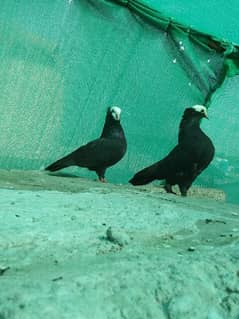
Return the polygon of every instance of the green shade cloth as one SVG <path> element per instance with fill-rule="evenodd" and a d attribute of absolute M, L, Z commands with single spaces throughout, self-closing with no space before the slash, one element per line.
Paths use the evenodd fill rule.
<path fill-rule="evenodd" d="M 0 168 L 38 169 L 65 155 L 82 144 L 99 136 L 103 125 L 106 107 L 116 105 L 122 107 L 122 121 L 128 141 L 128 152 L 122 161 L 108 171 L 106 175 L 108 181 L 126 183 L 136 171 L 160 159 L 176 144 L 178 127 L 184 108 L 195 104 L 207 104 L 210 108 L 209 112 L 210 120 L 202 122 L 202 127 L 214 140 L 217 152 L 212 165 L 198 178 L 197 183 L 212 187 L 237 183 L 239 166 L 238 161 L 238 104 L 239 100 L 238 85 L 238 54 L 236 20 L 238 9 L 235 2 L 231 11 L 225 3 L 223 15 L 225 19 L 212 23 L 211 9 L 207 11 L 203 9 L 203 3 L 198 3 L 198 10 L 193 16 L 190 11 L 195 9 L 194 4 L 179 1 L 170 6 L 166 1 L 138 1 L 68 0 L 16 1 L 11 0 L 2 2 L 0 14 L 0 67 L 1 71 L 0 84 L 1 89 L 0 100 L 1 115 L 0 120 Z M 69 171 L 79 175 L 94 178 L 95 174 L 84 169 L 74 169 Z M 227 16 L 227 24 L 224 34 L 222 30 Z M 219 7 L 214 0 L 212 5 L 215 9 Z"/>

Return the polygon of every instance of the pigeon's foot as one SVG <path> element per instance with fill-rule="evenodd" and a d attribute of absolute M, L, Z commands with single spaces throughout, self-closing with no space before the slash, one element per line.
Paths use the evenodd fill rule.
<path fill-rule="evenodd" d="M 179 189 L 180 189 L 181 196 L 186 197 L 187 195 L 187 191 L 189 187 L 187 186 L 185 186 L 179 185 Z"/>
<path fill-rule="evenodd" d="M 172 186 L 170 184 L 166 184 L 164 187 L 164 189 L 165 189 L 167 193 L 175 194 L 176 196 L 176 191 L 175 193 L 172 189 Z"/>
<path fill-rule="evenodd" d="M 99 180 L 99 181 L 103 183 L 107 183 L 107 180 L 104 178 L 100 177 Z"/>

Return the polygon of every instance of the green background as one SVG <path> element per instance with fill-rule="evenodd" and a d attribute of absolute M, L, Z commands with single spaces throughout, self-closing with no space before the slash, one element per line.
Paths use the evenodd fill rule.
<path fill-rule="evenodd" d="M 81 145 L 99 136 L 101 132 L 107 106 L 117 105 L 122 108 L 122 122 L 128 142 L 128 152 L 122 161 L 107 171 L 106 176 L 109 181 L 119 183 L 126 183 L 136 171 L 160 159 L 176 144 L 178 127 L 184 108 L 196 104 L 208 103 L 210 120 L 202 122 L 202 127 L 213 140 L 216 148 L 216 156 L 209 168 L 195 182 L 208 187 L 219 187 L 226 190 L 230 201 L 239 202 L 237 195 L 239 176 L 238 142 L 239 138 L 238 121 L 239 115 L 238 66 L 238 22 L 239 10 L 237 2 L 207 1 L 175 1 L 169 5 L 167 1 L 144 1 L 152 10 L 136 1 L 65 1 L 61 0 L 43 1 L 10 0 L 1 3 L 0 20 L 0 129 L 0 167 L 8 169 L 40 169 Z M 81 176 L 95 178 L 95 174 L 84 169 L 67 169 Z M 210 40 L 218 45 L 216 50 L 209 44 Z M 230 65 L 229 72 L 225 65 Z"/>

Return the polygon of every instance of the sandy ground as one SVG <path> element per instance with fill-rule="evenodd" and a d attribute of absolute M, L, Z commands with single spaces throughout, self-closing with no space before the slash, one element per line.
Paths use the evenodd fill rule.
<path fill-rule="evenodd" d="M 106 184 L 79 178 L 66 176 L 51 176 L 43 172 L 2 171 L 0 177 L 1 230 L 0 235 L 0 319 L 70 318 L 85 319 L 147 319 L 239 319 L 239 207 L 224 203 L 224 192 L 194 188 L 187 198 L 166 194 L 161 188 L 154 186 L 135 188 L 131 186 Z"/>

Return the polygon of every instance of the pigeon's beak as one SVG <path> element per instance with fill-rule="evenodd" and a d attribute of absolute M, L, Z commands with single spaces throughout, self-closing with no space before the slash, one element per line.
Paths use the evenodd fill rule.
<path fill-rule="evenodd" d="M 207 112 L 205 110 L 204 117 L 207 119 L 209 119 Z"/>
<path fill-rule="evenodd" d="M 118 121 L 120 120 L 120 113 L 116 112 L 113 112 L 112 115 L 115 120 Z"/>

